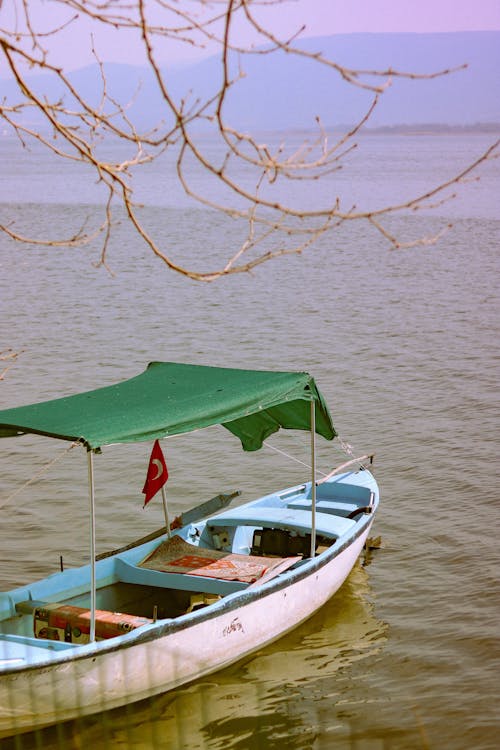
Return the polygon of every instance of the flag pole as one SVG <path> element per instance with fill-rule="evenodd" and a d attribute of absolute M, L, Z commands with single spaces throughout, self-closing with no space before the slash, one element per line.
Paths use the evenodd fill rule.
<path fill-rule="evenodd" d="M 315 401 L 314 399 L 310 402 L 310 406 L 311 448 L 311 468 L 312 472 L 311 489 L 311 547 L 310 556 L 312 559 L 315 555 L 316 543 L 316 464 L 315 435 Z"/>
<path fill-rule="evenodd" d="M 90 512 L 90 570 L 91 574 L 90 589 L 90 594 L 91 604 L 90 609 L 91 613 L 90 618 L 90 629 L 89 638 L 90 642 L 95 641 L 96 600 L 96 584 L 95 561 L 95 509 L 94 486 L 93 457 L 93 453 L 91 449 L 87 449 L 88 463 L 89 506 Z"/>
<path fill-rule="evenodd" d="M 164 511 L 165 523 L 167 531 L 167 538 L 171 538 L 171 531 L 169 519 L 167 501 L 165 487 L 163 484 L 161 488 L 162 493 L 163 509 Z"/>

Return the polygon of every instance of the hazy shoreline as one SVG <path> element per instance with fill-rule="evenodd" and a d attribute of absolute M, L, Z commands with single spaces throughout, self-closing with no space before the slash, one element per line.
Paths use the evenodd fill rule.
<path fill-rule="evenodd" d="M 448 136 L 459 135 L 500 135 L 500 122 L 487 122 L 464 125 L 455 125 L 443 123 L 419 123 L 373 126 L 366 126 L 357 131 L 357 135 L 406 135 L 410 136 L 427 135 L 444 135 Z M 324 132 L 328 134 L 345 134 L 355 130 L 355 125 L 342 124 L 325 127 Z M 297 134 L 304 133 L 317 133 L 317 130 L 296 128 L 286 132 Z"/>
<path fill-rule="evenodd" d="M 370 134 L 407 135 L 460 135 L 465 134 L 469 135 L 478 134 L 500 134 L 500 123 L 476 123 L 468 125 L 456 125 L 436 123 L 425 123 L 421 124 L 415 123 L 414 124 L 377 126 L 363 128 L 362 132 Z"/>
<path fill-rule="evenodd" d="M 429 136 L 433 135 L 440 136 L 469 135 L 500 135 L 500 123 L 490 122 L 465 125 L 456 125 L 441 123 L 420 123 L 374 126 L 366 126 L 357 131 L 356 135 L 405 136 Z M 285 130 L 275 129 L 263 129 L 259 131 L 262 135 L 311 135 L 318 136 L 318 130 L 311 128 L 290 128 Z M 356 129 L 355 125 L 340 124 L 323 128 L 323 132 L 328 135 L 344 135 Z M 26 123 L 33 128 L 37 128 L 40 133 L 45 134 L 51 131 L 45 127 L 41 127 L 39 122 Z M 16 137 L 12 131 L 5 128 L 0 133 L 0 137 Z"/>

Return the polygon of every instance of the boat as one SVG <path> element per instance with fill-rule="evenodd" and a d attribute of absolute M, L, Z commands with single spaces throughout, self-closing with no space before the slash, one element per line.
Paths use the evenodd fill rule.
<path fill-rule="evenodd" d="M 379 489 L 372 470 L 373 453 L 350 459 L 321 477 L 316 468 L 316 435 L 331 441 L 337 436 L 325 399 L 309 373 L 234 369 L 167 362 L 151 362 L 143 373 L 116 384 L 65 397 L 0 411 L 0 438 L 31 434 L 70 441 L 87 452 L 89 494 L 89 563 L 80 568 L 60 570 L 46 578 L 0 594 L 0 738 L 119 707 L 157 695 L 224 668 L 257 651 L 305 621 L 334 595 L 350 572 L 365 546 L 379 502 Z M 152 480 L 158 480 L 164 470 L 160 440 L 219 424 L 239 439 L 244 450 L 257 451 L 268 437 L 282 428 L 309 432 L 311 471 L 302 484 L 279 490 L 244 504 L 233 504 L 238 492 L 205 501 L 170 522 L 164 496 L 165 528 L 115 550 L 96 556 L 95 533 L 94 461 L 110 444 L 155 441 L 150 466 Z"/>

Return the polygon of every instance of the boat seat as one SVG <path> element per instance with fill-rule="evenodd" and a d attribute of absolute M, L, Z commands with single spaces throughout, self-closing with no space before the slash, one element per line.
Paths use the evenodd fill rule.
<path fill-rule="evenodd" d="M 18 602 L 15 605 L 16 612 L 19 614 L 32 614 L 36 608 L 46 606 L 48 602 L 40 600 L 32 599 Z"/>
<path fill-rule="evenodd" d="M 73 643 L 85 643 L 89 642 L 90 624 L 90 609 L 57 602 L 47 602 L 36 600 L 28 600 L 16 603 L 16 610 L 21 614 L 33 614 L 34 637 L 38 639 L 45 639 Z M 95 627 L 96 641 L 122 635 L 143 625 L 153 623 L 152 619 L 139 616 L 101 610 L 95 610 Z"/>
<path fill-rule="evenodd" d="M 316 501 L 316 510 L 317 512 L 346 517 L 350 514 L 362 509 L 367 505 L 363 502 L 354 502 L 347 499 L 344 501 L 322 500 Z M 293 509 L 311 511 L 311 498 L 299 498 L 288 503 L 287 507 Z"/>
<path fill-rule="evenodd" d="M 121 582 L 163 588 L 169 588 L 187 591 L 211 593 L 223 596 L 248 588 L 248 583 L 235 580 L 225 580 L 202 578 L 184 573 L 174 573 L 145 568 L 128 563 L 121 559 L 116 559 L 116 570 L 118 578 Z"/>
<path fill-rule="evenodd" d="M 252 506 L 241 506 L 211 518 L 207 522 L 207 526 L 212 530 L 219 527 L 249 526 L 275 528 L 282 528 L 297 532 L 310 533 L 311 529 L 311 512 L 306 510 L 297 510 L 285 507 L 279 508 Z M 316 512 L 316 533 L 327 538 L 337 538 L 346 534 L 352 529 L 356 522 L 350 519 L 321 512 Z"/>
<path fill-rule="evenodd" d="M 197 591 L 201 590 L 222 595 L 239 589 L 239 587 L 270 579 L 294 566 L 301 559 L 296 555 L 271 559 L 267 557 L 245 554 L 245 555 L 202 547 L 188 543 L 177 534 L 165 540 L 143 560 L 139 563 L 140 575 L 149 573 L 160 574 L 166 581 L 171 581 L 173 576 L 182 576 L 177 588 L 188 589 L 194 584 Z M 123 575 L 122 568 L 119 576 Z M 240 585 L 235 589 L 234 584 Z M 212 584 L 213 588 L 207 589 Z"/>

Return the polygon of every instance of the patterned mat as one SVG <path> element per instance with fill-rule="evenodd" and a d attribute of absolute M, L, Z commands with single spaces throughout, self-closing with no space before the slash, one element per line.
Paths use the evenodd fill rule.
<path fill-rule="evenodd" d="M 142 567 L 172 573 L 186 573 L 190 575 L 251 583 L 258 582 L 262 583 L 289 568 L 301 558 L 297 557 L 285 558 L 271 558 L 237 554 L 197 547 L 186 542 L 176 535 L 164 541 L 138 565 Z"/>

